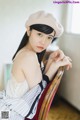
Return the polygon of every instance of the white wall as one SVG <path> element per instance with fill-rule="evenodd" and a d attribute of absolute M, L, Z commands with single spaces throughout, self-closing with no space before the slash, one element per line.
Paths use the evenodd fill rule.
<path fill-rule="evenodd" d="M 62 5 L 53 4 L 53 0 L 12 0 L 14 1 L 8 0 L 0 0 L 0 89 L 3 89 L 3 67 L 5 63 L 7 63 L 11 62 L 11 59 L 17 48 L 20 42 L 25 31 L 26 30 L 24 24 L 25 26 L 25 22 L 29 15 L 33 12 L 35 12 L 39 10 L 45 10 L 51 12 L 53 14 L 61 21 L 61 19 Z"/>
<path fill-rule="evenodd" d="M 65 71 L 64 74 L 63 78 L 61 82 L 59 91 L 60 95 L 61 96 L 75 107 L 80 111 L 80 35 L 72 34 L 68 33 L 64 33 L 63 37 L 61 39 L 58 44 L 62 50 L 63 50 L 65 54 L 71 57 L 72 61 L 72 69 L 68 70 L 70 71 Z"/>

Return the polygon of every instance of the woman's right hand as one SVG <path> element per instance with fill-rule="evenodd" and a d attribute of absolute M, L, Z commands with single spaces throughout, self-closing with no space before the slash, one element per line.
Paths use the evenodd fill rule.
<path fill-rule="evenodd" d="M 46 72 L 45 74 L 49 77 L 50 81 L 51 80 L 59 68 L 59 67 L 63 66 L 67 66 L 66 67 L 68 71 L 71 67 L 72 69 L 72 63 L 71 62 L 72 60 L 67 56 L 66 55 L 63 59 L 57 62 L 55 61 L 52 62 L 49 68 Z"/>

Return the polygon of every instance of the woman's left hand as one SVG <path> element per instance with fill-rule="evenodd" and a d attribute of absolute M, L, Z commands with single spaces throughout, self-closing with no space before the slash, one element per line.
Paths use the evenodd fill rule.
<path fill-rule="evenodd" d="M 62 50 L 59 49 L 51 53 L 49 57 L 45 68 L 45 73 L 49 68 L 50 66 L 53 61 L 57 62 L 61 61 L 66 57 L 68 58 L 70 62 L 73 61 L 69 58 L 71 57 L 69 57 L 64 54 Z M 69 70 L 70 68 L 69 64 L 68 66 L 67 64 L 66 69 Z"/>
<path fill-rule="evenodd" d="M 66 56 L 70 62 L 72 62 L 71 58 L 65 55 L 62 50 L 59 49 L 55 51 L 50 54 L 49 59 L 53 59 L 51 60 L 57 62 L 63 60 Z M 69 70 L 70 68 L 69 64 L 68 66 L 67 64 L 66 69 Z"/>
<path fill-rule="evenodd" d="M 52 59 L 52 62 L 53 60 L 57 62 L 63 59 L 65 56 L 62 50 L 59 49 L 55 51 L 50 54 L 49 59 Z"/>

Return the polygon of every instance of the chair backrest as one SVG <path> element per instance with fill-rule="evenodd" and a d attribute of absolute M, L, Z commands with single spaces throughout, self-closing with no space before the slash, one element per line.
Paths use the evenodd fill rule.
<path fill-rule="evenodd" d="M 44 99 L 41 106 L 38 118 L 38 120 L 46 120 L 50 107 L 54 97 L 56 93 L 61 80 L 62 76 L 64 72 L 63 68 L 62 67 L 60 68 L 59 69 L 55 77 L 47 87 L 47 91 L 45 95 Z"/>

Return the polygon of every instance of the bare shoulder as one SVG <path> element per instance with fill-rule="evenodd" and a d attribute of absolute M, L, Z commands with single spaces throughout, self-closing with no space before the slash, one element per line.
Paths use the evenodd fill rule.
<path fill-rule="evenodd" d="M 24 52 L 23 57 L 23 59 L 24 61 L 29 60 L 37 60 L 37 54 L 35 52 L 31 51 L 26 51 L 28 52 Z"/>
<path fill-rule="evenodd" d="M 20 66 L 24 65 L 28 63 L 28 64 L 38 62 L 37 54 L 33 51 L 27 50 L 25 51 L 24 49 L 23 51 L 19 51 L 19 53 L 17 54 L 15 59 L 14 62 L 16 65 Z"/>
<path fill-rule="evenodd" d="M 24 52 L 22 56 L 21 61 L 22 65 L 24 65 L 24 66 L 29 64 L 31 67 L 32 63 L 33 65 L 38 63 L 37 54 L 35 52 L 31 51 L 26 51 L 28 52 Z"/>

